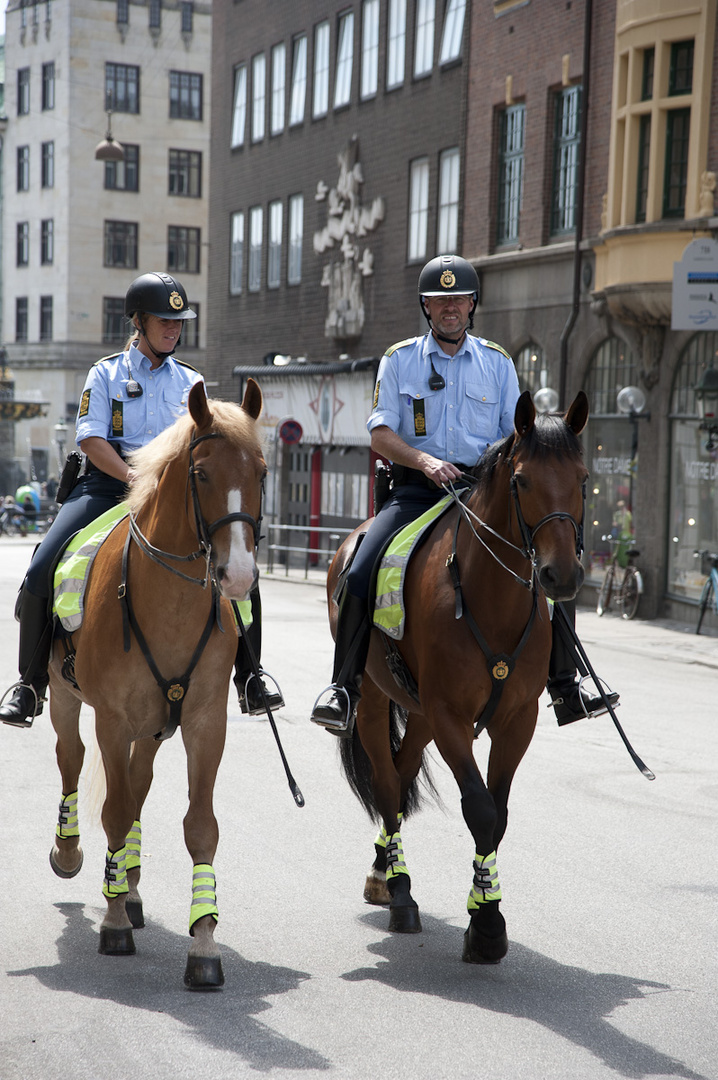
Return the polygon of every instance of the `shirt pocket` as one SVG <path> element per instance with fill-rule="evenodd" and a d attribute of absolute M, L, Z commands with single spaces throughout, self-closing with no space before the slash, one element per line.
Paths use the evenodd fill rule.
<path fill-rule="evenodd" d="M 182 417 L 186 414 L 188 405 L 187 406 L 190 387 L 180 388 L 169 387 L 164 390 L 162 395 L 163 405 L 163 413 L 167 423 L 171 423 Z"/>
<path fill-rule="evenodd" d="M 120 438 L 131 441 L 142 435 L 146 426 L 146 409 L 143 395 L 131 397 L 123 390 L 115 393 L 111 401 L 110 440 Z"/>
<path fill-rule="evenodd" d="M 401 426 L 400 435 L 413 443 L 413 438 L 434 437 L 440 429 L 445 407 L 445 391 L 431 391 L 426 381 L 419 382 L 405 378 L 399 382 Z"/>
<path fill-rule="evenodd" d="M 500 436 L 500 392 L 496 386 L 479 383 L 466 383 L 465 394 L 472 432 L 488 442 L 493 442 Z"/>

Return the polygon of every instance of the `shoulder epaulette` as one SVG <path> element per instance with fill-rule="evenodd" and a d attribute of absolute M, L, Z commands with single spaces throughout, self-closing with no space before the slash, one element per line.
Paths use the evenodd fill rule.
<path fill-rule="evenodd" d="M 511 355 L 500 345 L 494 342 L 484 339 L 486 345 L 500 352 L 510 360 L 512 360 Z"/>
<path fill-rule="evenodd" d="M 185 361 L 173 356 L 174 361 L 179 365 L 184 367 L 198 374 L 202 374 L 195 368 L 189 364 Z"/>
<path fill-rule="evenodd" d="M 122 352 L 117 352 L 119 353 L 111 354 L 101 358 L 94 364 L 91 366 L 96 366 L 108 360 L 112 360 L 122 355 Z"/>
<path fill-rule="evenodd" d="M 402 347 L 412 344 L 416 339 L 414 338 L 408 338 L 410 339 L 405 339 L 393 345 L 386 349 L 384 355 L 390 356 L 397 350 Z"/>

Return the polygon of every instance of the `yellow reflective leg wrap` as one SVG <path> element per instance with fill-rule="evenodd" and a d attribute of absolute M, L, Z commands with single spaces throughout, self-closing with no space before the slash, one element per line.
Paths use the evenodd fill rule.
<path fill-rule="evenodd" d="M 383 825 L 374 842 L 377 847 L 385 848 L 387 843 L 388 835 L 384 826 Z M 404 813 L 399 812 L 397 816 L 398 826 L 400 830 Z"/>
<path fill-rule="evenodd" d="M 116 852 L 107 851 L 106 856 L 105 877 L 102 890 L 105 896 L 110 899 L 129 892 L 126 870 L 127 848 L 124 846 Z"/>
<path fill-rule="evenodd" d="M 193 926 L 198 920 L 207 915 L 213 916 L 216 922 L 218 918 L 218 909 L 216 903 L 216 880 L 213 868 L 210 864 L 195 864 L 193 868 L 192 897 L 189 928 L 191 935 Z"/>
<path fill-rule="evenodd" d="M 478 909 L 481 905 L 492 901 L 501 900 L 502 896 L 496 865 L 496 852 L 483 856 L 477 853 L 473 864 L 474 872 L 473 884 L 468 897 L 467 906 L 469 911 Z"/>
<path fill-rule="evenodd" d="M 400 833 L 397 832 L 386 838 L 386 878 L 389 880 L 402 874 L 408 875 L 408 870 L 405 861 Z"/>
<path fill-rule="evenodd" d="M 127 857 L 126 862 L 126 869 L 129 870 L 140 866 L 141 842 L 141 825 L 140 820 L 136 819 L 126 838 Z"/>
<path fill-rule="evenodd" d="M 58 822 L 56 829 L 56 835 L 60 838 L 66 838 L 80 835 L 78 820 L 78 792 L 75 791 L 68 794 L 63 793 L 61 801 L 59 805 Z"/>

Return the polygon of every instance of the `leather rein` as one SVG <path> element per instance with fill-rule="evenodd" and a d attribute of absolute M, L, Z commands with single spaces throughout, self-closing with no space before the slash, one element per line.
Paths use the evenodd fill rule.
<path fill-rule="evenodd" d="M 221 526 L 240 521 L 252 527 L 255 549 L 259 542 L 262 515 L 257 519 L 242 511 L 232 512 L 207 523 L 201 508 L 197 486 L 193 452 L 196 446 L 205 440 L 223 437 L 218 431 L 192 438 L 189 445 L 188 485 L 191 493 L 198 550 L 183 556 L 153 546 L 139 528 L 134 514 L 130 513 L 128 531 L 123 550 L 121 582 L 117 594 L 122 606 L 124 652 L 130 652 L 132 631 L 146 661 L 169 706 L 169 719 L 167 725 L 155 735 L 156 739 L 164 741 L 172 736 L 180 723 L 182 706 L 192 673 L 203 653 L 215 624 L 224 632 L 220 611 L 220 595 L 213 558 L 212 536 Z M 210 584 L 212 600 L 208 617 L 196 648 L 183 675 L 165 680 L 158 669 L 131 605 L 128 583 L 128 560 L 130 543 L 132 539 L 151 560 L 185 581 L 199 585 L 204 589 Z M 166 560 L 189 563 L 201 558 L 205 558 L 205 573 L 203 578 L 194 577 L 179 570 Z"/>

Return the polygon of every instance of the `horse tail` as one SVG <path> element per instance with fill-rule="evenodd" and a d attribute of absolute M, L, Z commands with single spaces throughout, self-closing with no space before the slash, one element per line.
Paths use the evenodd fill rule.
<path fill-rule="evenodd" d="M 343 771 L 349 785 L 373 822 L 381 824 L 381 816 L 375 804 L 373 790 L 373 773 L 370 759 L 360 739 L 356 725 L 352 737 L 340 741 L 340 755 Z M 404 820 L 419 810 L 425 801 L 423 789 L 440 804 L 440 796 L 431 777 L 425 755 L 423 753 L 421 763 L 417 776 L 409 784 L 403 809 Z M 388 732 L 391 755 L 393 760 L 401 745 L 406 727 L 407 712 L 391 700 L 389 711 L 389 721 Z"/>

